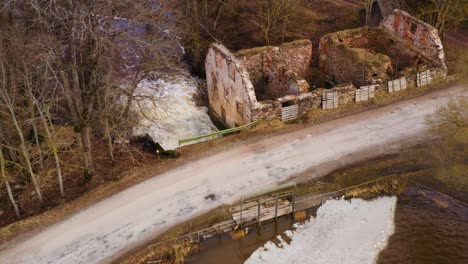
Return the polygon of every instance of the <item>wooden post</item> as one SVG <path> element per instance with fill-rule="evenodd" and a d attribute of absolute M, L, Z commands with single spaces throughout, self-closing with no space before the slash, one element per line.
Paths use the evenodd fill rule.
<path fill-rule="evenodd" d="M 275 218 L 277 221 L 278 206 L 278 202 L 279 198 L 278 200 L 278 195 L 276 195 L 275 208 Z"/>
<path fill-rule="evenodd" d="M 292 197 L 292 213 L 296 212 L 295 211 L 295 192 Z"/>
<path fill-rule="evenodd" d="M 257 223 L 260 224 L 260 200 L 257 200 Z"/>
<path fill-rule="evenodd" d="M 241 199 L 240 210 L 240 222 L 239 224 L 241 229 L 242 229 L 243 215 L 243 199 Z"/>

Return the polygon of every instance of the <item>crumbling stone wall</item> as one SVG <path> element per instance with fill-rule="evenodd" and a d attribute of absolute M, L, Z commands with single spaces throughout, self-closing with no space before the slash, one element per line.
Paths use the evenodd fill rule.
<path fill-rule="evenodd" d="M 338 92 L 338 99 L 340 104 L 345 104 L 356 101 L 355 100 L 356 90 L 357 88 L 351 83 L 346 83 L 348 84 L 343 84 L 336 87 L 330 90 Z"/>
<path fill-rule="evenodd" d="M 298 97 L 299 111 L 301 115 L 305 115 L 308 112 L 313 109 L 320 109 L 321 107 L 322 101 L 322 97 L 321 93 L 320 93 L 316 91 L 312 92 L 301 94 Z"/>
<path fill-rule="evenodd" d="M 235 127 L 246 124 L 259 119 L 266 120 L 277 118 L 281 118 L 282 105 L 279 99 L 271 100 L 258 101 L 255 92 L 249 73 L 246 66 L 253 67 L 255 60 L 247 60 L 241 61 L 225 47 L 220 44 L 213 44 L 210 49 L 206 58 L 205 65 L 207 76 L 207 88 L 210 106 L 210 110 L 228 127 Z M 296 42 L 296 44 L 284 45 L 283 52 L 273 51 L 279 56 L 272 56 L 278 61 L 282 55 L 287 60 L 283 63 L 278 63 L 278 68 L 272 67 L 268 67 L 270 74 L 278 74 L 280 69 L 284 69 L 283 76 L 278 76 L 272 79 L 276 81 L 278 86 L 281 86 L 285 93 L 298 94 L 308 91 L 309 87 L 308 83 L 295 72 L 292 70 L 296 70 L 303 74 L 307 73 L 310 66 L 310 58 L 303 57 L 304 53 L 301 52 L 296 58 L 286 58 L 286 54 L 292 55 L 294 45 L 299 45 L 299 51 L 304 49 L 298 44 L 302 42 Z M 258 54 L 249 53 L 248 55 L 258 59 Z M 307 65 L 302 65 L 298 62 L 302 60 L 306 61 Z M 253 70 L 252 74 L 260 74 Z M 243 61 L 248 62 L 245 66 Z M 293 69 L 289 71 L 289 66 Z"/>
<path fill-rule="evenodd" d="M 299 40 L 290 43 L 286 43 L 278 47 L 263 47 L 243 50 L 236 53 L 243 65 L 249 73 L 250 78 L 256 90 L 256 94 L 259 100 L 278 98 L 288 94 L 296 94 L 301 91 L 293 88 L 299 82 L 291 83 L 291 80 L 295 80 L 300 81 L 301 90 L 309 90 L 307 82 L 303 79 L 310 73 L 310 63 L 312 55 L 312 43 L 308 40 Z M 293 83 L 293 87 L 289 86 Z"/>
<path fill-rule="evenodd" d="M 387 16 L 381 23 L 381 28 L 390 34 L 395 36 L 401 40 L 413 44 L 409 47 L 416 50 L 428 60 L 434 62 L 436 65 L 446 69 L 445 59 L 445 55 L 441 39 L 440 38 L 437 29 L 430 25 L 420 20 L 401 10 L 395 9 L 392 15 Z"/>
<path fill-rule="evenodd" d="M 303 79 L 310 71 L 310 62 L 312 53 L 312 44 L 308 39 L 284 44 L 279 47 L 264 47 L 241 51 L 234 55 L 225 46 L 218 44 L 213 44 L 208 53 L 205 64 L 207 76 L 207 88 L 211 111 L 228 127 L 235 127 L 260 119 L 266 120 L 276 118 L 281 118 L 282 104 L 280 99 L 286 95 L 296 96 L 309 91 L 309 84 Z M 268 81 L 267 90 L 264 94 L 275 100 L 265 100 L 265 98 L 257 98 L 253 83 L 258 83 L 264 80 Z"/>
<path fill-rule="evenodd" d="M 436 29 L 400 10 L 395 10 L 393 14 L 387 17 L 378 28 L 362 28 L 347 30 L 328 34 L 321 38 L 319 50 L 320 54 L 319 67 L 326 73 L 330 75 L 335 83 L 352 82 L 358 86 L 385 82 L 399 75 L 400 72 L 409 67 L 423 67 L 440 68 L 442 72 L 446 70 L 442 46 Z"/>
<path fill-rule="evenodd" d="M 281 119 L 281 108 L 282 110 L 281 102 L 276 100 L 268 100 L 266 101 L 261 101 L 254 105 L 253 104 L 252 113 L 252 119 L 255 120 L 264 120 Z"/>
<path fill-rule="evenodd" d="M 205 64 L 207 77 L 207 88 L 211 111 L 228 127 L 235 127 L 250 123 L 252 120 L 251 106 L 256 103 L 254 88 L 249 79 L 247 71 L 243 68 L 240 61 L 226 48 L 219 44 L 213 44 L 210 49 L 206 58 Z"/>
<path fill-rule="evenodd" d="M 363 85 L 374 82 L 373 80 L 377 80 L 388 79 L 393 72 L 392 61 L 390 57 L 384 54 L 376 52 L 369 48 L 369 40 L 366 36 L 370 33 L 368 28 L 360 28 L 356 29 L 348 30 L 328 34 L 321 38 L 319 49 L 320 54 L 319 63 L 321 70 L 330 75 L 335 83 L 341 83 L 352 82 L 358 85 Z"/>

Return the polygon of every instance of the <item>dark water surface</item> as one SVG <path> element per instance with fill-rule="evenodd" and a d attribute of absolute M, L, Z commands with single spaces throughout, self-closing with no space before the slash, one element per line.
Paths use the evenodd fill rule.
<path fill-rule="evenodd" d="M 468 207 L 453 198 L 430 191 L 414 188 L 409 188 L 406 192 L 398 198 L 395 220 L 395 233 L 391 237 L 387 247 L 379 254 L 378 264 L 398 264 L 403 263 L 420 264 L 468 264 Z M 294 222 L 290 217 L 280 218 L 279 223 L 271 223 L 264 225 L 257 229 L 251 229 L 244 239 L 232 240 L 228 234 L 218 238 L 210 239 L 202 243 L 201 249 L 188 259 L 187 263 L 196 264 L 209 264 L 213 263 L 232 264 L 242 264 L 257 249 L 262 246 L 268 241 L 276 241 L 275 237 L 282 234 L 286 230 L 291 229 Z"/>
<path fill-rule="evenodd" d="M 395 233 L 390 238 L 388 246 L 380 254 L 378 264 L 414 263 L 429 264 L 468 264 L 468 208 L 456 200 L 448 196 L 425 190 L 419 190 L 415 188 L 409 188 L 407 192 L 398 200 L 395 218 Z"/>
<path fill-rule="evenodd" d="M 192 264 L 241 264 L 250 257 L 251 254 L 268 241 L 277 241 L 275 237 L 283 234 L 286 230 L 290 230 L 295 221 L 289 216 L 278 218 L 278 221 L 264 224 L 259 227 L 251 228 L 244 238 L 236 240 L 231 239 L 230 235 L 226 234 L 218 238 L 209 239 L 202 242 L 200 251 L 191 256 L 186 262 Z"/>

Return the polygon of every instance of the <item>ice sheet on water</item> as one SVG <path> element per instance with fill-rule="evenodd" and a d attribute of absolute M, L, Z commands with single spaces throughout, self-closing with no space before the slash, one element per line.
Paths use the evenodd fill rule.
<path fill-rule="evenodd" d="M 321 264 L 338 263 L 355 264 L 375 263 L 379 253 L 386 245 L 389 238 L 394 232 L 394 215 L 397 199 L 393 197 L 383 197 L 370 201 L 360 199 L 344 200 L 330 200 L 318 209 L 316 218 L 312 218 L 304 224 L 298 225 L 294 231 L 285 232 L 292 240 L 289 245 L 280 239 L 281 247 L 276 246 L 273 242 L 268 242 L 262 247 L 255 251 L 245 263 L 249 264 L 272 263 L 308 263 Z"/>
<path fill-rule="evenodd" d="M 135 92 L 136 98 L 132 108 L 140 115 L 139 125 L 134 128 L 133 132 L 134 136 L 143 136 L 147 134 L 152 137 L 154 141 L 159 143 L 164 149 L 169 150 L 178 147 L 178 140 L 199 136 L 217 131 L 207 113 L 207 108 L 198 106 L 194 98 L 199 95 L 198 82 L 196 78 L 189 75 L 181 74 L 177 74 L 172 76 L 165 76 L 160 78 L 146 79 L 140 82 Z"/>

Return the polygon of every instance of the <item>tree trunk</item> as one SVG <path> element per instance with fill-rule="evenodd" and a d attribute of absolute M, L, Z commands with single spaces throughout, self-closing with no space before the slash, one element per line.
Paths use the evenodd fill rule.
<path fill-rule="evenodd" d="M 113 166 L 115 162 L 114 151 L 112 141 L 111 131 L 109 123 L 109 112 L 110 110 L 108 106 L 108 96 L 109 92 L 110 82 L 109 78 L 105 78 L 107 83 L 101 91 L 101 96 L 98 96 L 97 101 L 97 107 L 98 109 L 101 129 L 101 133 L 104 137 L 107 142 L 108 149 L 111 160 Z"/>
<path fill-rule="evenodd" d="M 133 97 L 136 90 L 140 81 L 147 76 L 147 74 L 143 74 L 141 77 L 141 70 L 137 70 L 137 71 L 132 82 L 130 90 L 127 95 L 127 99 L 124 110 L 121 117 L 126 121 L 129 115 L 130 110 L 133 102 Z M 140 68 L 142 63 L 140 62 L 137 68 Z"/>
<path fill-rule="evenodd" d="M 31 178 L 34 185 L 35 190 L 38 196 L 38 198 L 41 204 L 43 204 L 43 200 L 41 192 L 32 167 L 29 154 L 26 148 L 23 136 L 21 136 L 21 140 L 20 147 L 22 154 L 27 166 L 27 169 L 29 173 Z M 21 131 L 17 132 L 22 134 L 22 132 Z M 15 126 L 17 126 L 16 123 Z"/>
<path fill-rule="evenodd" d="M 5 161 L 2 148 L 0 146 L 0 167 L 1 175 L 4 180 L 9 198 L 11 203 L 14 208 L 15 213 L 18 219 L 21 218 L 21 215 L 17 204 L 12 193 L 10 185 L 8 179 L 6 175 L 5 168 Z"/>
<path fill-rule="evenodd" d="M 40 203 L 43 204 L 43 200 L 41 192 L 34 173 L 31 162 L 29 153 L 26 147 L 24 135 L 19 125 L 14 108 L 12 100 L 9 96 L 6 90 L 3 90 L 0 94 L 3 100 L 9 111 L 11 120 L 17 132 L 17 134 L 20 140 L 20 147 L 21 153 L 26 164 L 26 167 L 28 171 L 39 199 Z M 10 74 L 12 90 L 16 86 L 16 82 L 13 72 Z"/>
<path fill-rule="evenodd" d="M 83 152 L 85 165 L 85 175 L 90 178 L 91 178 L 94 173 L 94 169 L 93 164 L 91 149 L 90 131 L 90 127 L 88 125 L 84 127 L 83 128 L 80 133 L 82 141 Z"/>
<path fill-rule="evenodd" d="M 112 138 L 110 133 L 109 122 L 107 116 L 104 121 L 104 129 L 105 137 L 107 140 L 108 148 L 110 157 L 111 157 L 112 162 L 113 166 L 115 162 L 115 158 L 114 156 Z"/>
<path fill-rule="evenodd" d="M 42 121 L 46 135 L 48 144 L 50 149 L 54 156 L 54 158 L 56 165 L 57 174 L 61 196 L 64 197 L 65 195 L 64 190 L 62 173 L 60 159 L 58 155 L 58 150 L 56 145 L 55 142 L 56 137 L 53 128 L 53 124 L 52 124 L 49 112 L 47 110 L 46 113 L 47 117 L 44 116 L 44 112 L 40 109 L 39 105 L 36 100 L 36 105 Z M 49 129 L 49 125 L 50 125 L 52 129 Z"/>
<path fill-rule="evenodd" d="M 32 125 L 35 140 L 35 144 L 36 144 L 38 150 L 39 158 L 40 168 L 42 169 L 44 168 L 43 161 L 43 154 L 41 149 L 41 145 L 39 139 L 38 133 L 37 126 L 35 122 L 35 120 L 31 120 L 31 127 Z M 34 116 L 31 117 L 34 118 Z"/>
<path fill-rule="evenodd" d="M 438 29 L 440 37 L 443 38 L 445 29 L 445 23 L 447 19 L 448 12 L 452 3 L 452 0 L 445 0 L 441 5 L 438 13 L 435 27 Z"/>
<path fill-rule="evenodd" d="M 88 120 L 83 120 L 87 118 L 82 116 L 83 111 L 79 111 L 84 109 L 81 103 L 80 98 L 73 98 L 74 94 L 67 74 L 62 71 L 61 74 L 61 78 L 63 83 L 64 91 L 68 107 L 72 116 L 75 129 L 75 137 L 80 150 L 82 155 L 85 168 L 85 180 L 89 181 L 92 176 L 94 172 L 93 163 L 91 158 L 91 154 L 90 131 L 89 124 L 87 124 Z M 75 69 L 72 74 L 73 78 L 72 84 L 79 86 L 78 74 Z"/>

